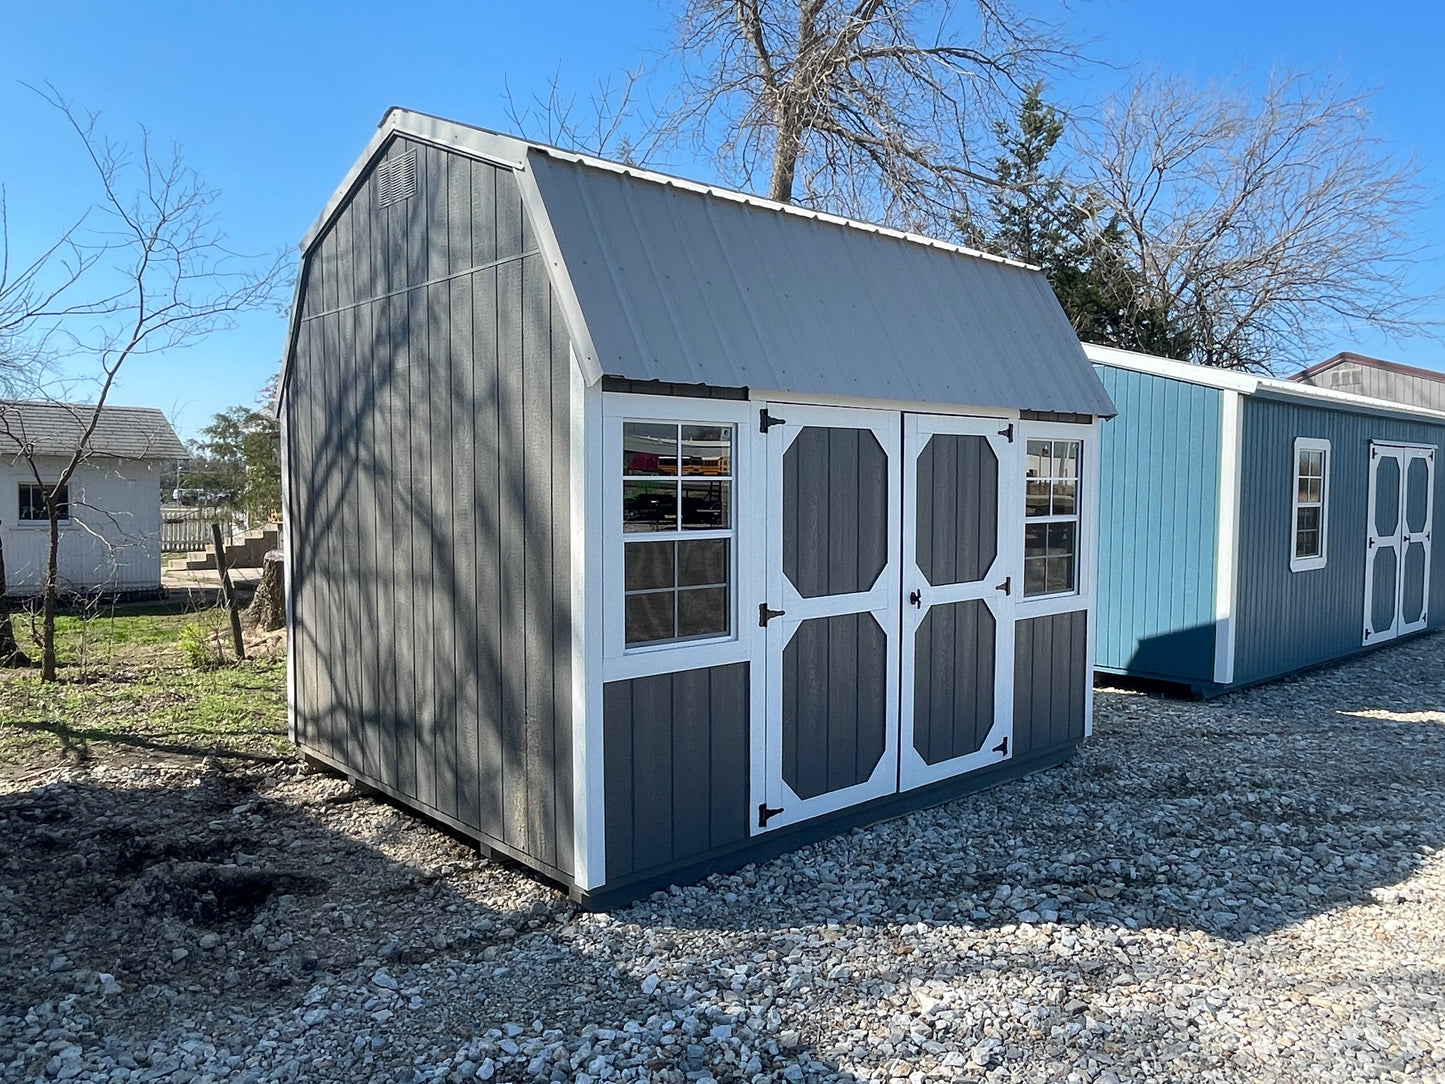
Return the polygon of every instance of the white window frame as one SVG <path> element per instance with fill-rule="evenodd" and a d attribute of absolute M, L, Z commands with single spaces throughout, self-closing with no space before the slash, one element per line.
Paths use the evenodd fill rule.
<path fill-rule="evenodd" d="M 1048 425 L 1037 428 L 1020 427 L 1019 437 L 1020 445 L 1019 487 L 1016 498 L 1022 511 L 1021 528 L 1018 540 L 1019 568 L 1019 606 L 1054 600 L 1065 600 L 1087 596 L 1084 581 L 1086 497 L 1087 472 L 1092 465 L 1089 437 L 1093 429 L 1078 426 Z M 1071 515 L 1028 516 L 1027 507 L 1027 447 L 1030 441 L 1064 441 L 1078 443 L 1077 475 L 1075 481 L 1075 512 Z M 1024 593 L 1027 572 L 1026 541 L 1028 525 L 1069 522 L 1075 523 L 1074 585 L 1069 589 L 1032 595 Z"/>
<path fill-rule="evenodd" d="M 1326 568 L 1328 555 L 1328 533 L 1331 463 L 1332 457 L 1330 441 L 1322 438 L 1298 437 L 1293 441 L 1292 464 L 1290 474 L 1292 484 L 1289 538 L 1290 572 L 1299 572 Z M 1318 556 L 1297 557 L 1299 496 L 1300 472 L 1300 453 L 1304 451 L 1318 451 L 1322 453 L 1322 467 L 1320 513 L 1320 543 Z"/>
<path fill-rule="evenodd" d="M 757 405 L 743 400 L 711 400 L 617 392 L 603 392 L 602 467 L 594 476 L 601 484 L 601 567 L 603 680 L 607 682 L 752 660 L 754 647 L 748 607 L 758 595 L 765 533 L 761 528 L 763 495 L 757 483 L 756 449 L 751 435 L 757 431 Z M 658 532 L 655 539 L 730 537 L 730 631 L 727 635 L 627 646 L 625 623 L 625 546 L 628 539 L 641 542 L 652 533 L 624 533 L 621 518 L 623 485 L 622 440 L 624 422 L 730 425 L 734 427 L 731 527 L 724 531 Z"/>

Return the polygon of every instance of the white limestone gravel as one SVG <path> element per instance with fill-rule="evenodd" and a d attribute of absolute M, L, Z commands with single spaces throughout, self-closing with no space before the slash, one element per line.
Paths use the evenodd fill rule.
<path fill-rule="evenodd" d="M 1202 704 L 1120 690 L 1097 693 L 1095 735 L 1067 766 L 601 915 L 578 912 L 554 889 L 516 868 L 486 861 L 431 825 L 294 763 L 217 762 L 56 770 L 0 793 L 0 1079 L 22 1081 L 616 1081 L 1282 1081 L 1445 1080 L 1441 1001 L 1445 979 L 1445 635 L 1429 635 L 1338 666 Z"/>

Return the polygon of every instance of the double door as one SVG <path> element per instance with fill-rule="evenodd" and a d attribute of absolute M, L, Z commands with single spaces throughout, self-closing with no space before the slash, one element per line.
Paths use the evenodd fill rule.
<path fill-rule="evenodd" d="M 1426 628 L 1431 555 L 1431 525 L 1433 521 L 1434 448 L 1411 445 L 1372 443 L 1370 450 L 1367 535 L 1364 592 L 1364 645 L 1372 644 Z"/>
<path fill-rule="evenodd" d="M 766 628 L 762 793 L 753 832 L 766 831 L 1000 762 L 1011 756 L 1013 608 L 1021 586 L 1021 456 L 1008 420 L 770 404 L 766 411 L 768 540 L 759 622 Z"/>

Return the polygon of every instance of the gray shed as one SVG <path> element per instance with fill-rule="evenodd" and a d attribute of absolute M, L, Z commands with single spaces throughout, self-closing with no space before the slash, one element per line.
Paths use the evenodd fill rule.
<path fill-rule="evenodd" d="M 407 111 L 393 110 L 306 237 L 283 386 L 292 737 L 308 755 L 563 883 L 586 905 L 602 906 L 1062 762 L 1090 729 L 1098 423 L 1113 407 L 1039 271 L 947 244 L 588 158 Z"/>

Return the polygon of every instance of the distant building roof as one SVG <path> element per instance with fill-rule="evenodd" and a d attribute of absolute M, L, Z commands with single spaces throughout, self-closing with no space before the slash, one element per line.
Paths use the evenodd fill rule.
<path fill-rule="evenodd" d="M 93 416 L 94 405 L 41 401 L 0 400 L 0 455 L 15 455 L 27 450 L 36 455 L 69 456 L 74 453 Z M 156 408 L 107 406 L 101 409 L 99 420 L 89 440 L 88 453 L 98 456 L 135 459 L 183 459 L 189 454 L 163 413 Z"/>
<path fill-rule="evenodd" d="M 1295 382 L 1309 383 L 1320 374 L 1343 365 L 1357 365 L 1445 384 L 1445 372 L 1397 363 L 1348 351 L 1342 351 L 1325 360 L 1292 375 L 1288 379 Z"/>

